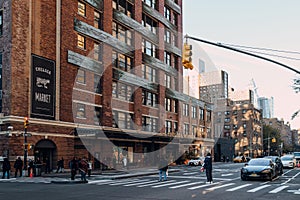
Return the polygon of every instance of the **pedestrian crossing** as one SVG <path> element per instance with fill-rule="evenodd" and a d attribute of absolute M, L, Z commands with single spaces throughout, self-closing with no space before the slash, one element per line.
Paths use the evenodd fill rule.
<path fill-rule="evenodd" d="M 96 180 L 87 182 L 90 185 L 96 185 L 101 186 L 105 185 L 112 186 L 122 186 L 126 187 L 147 188 L 151 188 L 155 189 L 162 188 L 167 188 L 171 190 L 178 189 L 196 190 L 199 189 L 205 190 L 211 192 L 218 190 L 223 190 L 226 192 L 241 191 L 249 193 L 253 193 L 261 191 L 264 191 L 271 194 L 275 194 L 281 192 L 287 192 L 290 186 L 288 185 L 276 184 L 272 184 L 269 182 L 262 183 L 254 182 L 251 183 L 239 182 L 219 181 L 208 184 L 204 181 L 194 180 L 193 179 L 189 180 L 176 179 L 160 182 L 156 179 L 147 178 L 147 179 L 138 178 L 136 179 L 106 180 Z"/>

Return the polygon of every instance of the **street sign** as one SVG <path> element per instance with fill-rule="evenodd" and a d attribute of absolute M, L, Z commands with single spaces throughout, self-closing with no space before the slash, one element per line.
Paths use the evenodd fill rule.
<path fill-rule="evenodd" d="M 33 135 L 29 133 L 24 134 L 23 132 L 23 135 L 27 137 L 31 137 Z"/>

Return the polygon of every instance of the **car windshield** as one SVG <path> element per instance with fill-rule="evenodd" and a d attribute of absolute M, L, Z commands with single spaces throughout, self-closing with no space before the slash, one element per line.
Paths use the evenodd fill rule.
<path fill-rule="evenodd" d="M 263 160 L 250 160 L 248 164 L 252 166 L 268 166 L 270 161 L 265 159 L 261 159 Z"/>
<path fill-rule="evenodd" d="M 292 160 L 294 158 L 290 156 L 284 156 L 280 158 L 282 159 L 281 160 L 285 161 L 290 160 Z"/>
<path fill-rule="evenodd" d="M 264 157 L 270 159 L 274 162 L 275 162 L 276 157 L 275 157 L 269 156 L 271 157 Z"/>

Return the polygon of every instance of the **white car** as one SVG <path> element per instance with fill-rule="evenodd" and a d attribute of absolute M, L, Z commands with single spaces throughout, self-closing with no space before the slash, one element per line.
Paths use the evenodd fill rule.
<path fill-rule="evenodd" d="M 294 156 L 292 155 L 285 155 L 281 157 L 281 160 L 284 168 L 294 168 L 296 165 L 296 160 Z"/>
<path fill-rule="evenodd" d="M 191 166 L 199 166 L 203 164 L 204 160 L 204 158 L 200 157 L 196 158 L 195 158 L 188 161 L 188 165 Z"/>

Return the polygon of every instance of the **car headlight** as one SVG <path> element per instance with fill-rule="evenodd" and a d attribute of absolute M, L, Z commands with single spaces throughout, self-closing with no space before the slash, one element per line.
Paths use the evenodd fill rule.
<path fill-rule="evenodd" d="M 242 173 L 247 173 L 248 172 L 247 169 L 243 168 L 242 167 L 242 171 L 241 169 Z"/>
<path fill-rule="evenodd" d="M 262 173 L 270 173 L 271 172 L 270 169 L 266 169 L 261 172 Z"/>

